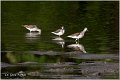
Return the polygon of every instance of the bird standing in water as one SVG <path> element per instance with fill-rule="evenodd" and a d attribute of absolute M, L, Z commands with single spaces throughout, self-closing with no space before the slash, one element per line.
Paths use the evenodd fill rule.
<path fill-rule="evenodd" d="M 35 25 L 23 25 L 24 27 L 30 31 L 30 34 L 32 32 L 36 32 L 36 31 L 40 33 L 41 33 L 41 29 L 40 29 Z"/>
<path fill-rule="evenodd" d="M 67 37 L 75 39 L 75 41 L 76 41 L 83 37 L 86 31 L 88 31 L 88 29 L 87 28 L 83 28 L 85 29 L 81 32 L 75 33 L 71 35 L 67 36 Z"/>
<path fill-rule="evenodd" d="M 62 25 L 61 29 L 59 29 L 53 32 L 50 33 L 52 33 L 59 36 L 59 37 L 64 34 L 65 30 L 63 26 Z"/>

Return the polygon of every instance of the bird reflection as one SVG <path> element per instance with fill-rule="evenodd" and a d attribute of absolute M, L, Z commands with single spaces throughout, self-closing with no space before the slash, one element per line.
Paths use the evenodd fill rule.
<path fill-rule="evenodd" d="M 65 42 L 63 38 L 59 37 L 56 37 L 52 39 L 54 42 L 60 45 L 61 45 L 62 48 L 64 48 Z"/>
<path fill-rule="evenodd" d="M 35 32 L 33 33 L 26 33 L 25 37 L 27 37 L 25 38 L 31 41 L 36 40 L 39 38 L 40 34 L 39 32 Z"/>
<path fill-rule="evenodd" d="M 66 47 L 71 48 L 77 51 L 82 51 L 83 53 L 87 53 L 85 50 L 83 45 L 76 42 L 76 44 L 71 44 Z"/>

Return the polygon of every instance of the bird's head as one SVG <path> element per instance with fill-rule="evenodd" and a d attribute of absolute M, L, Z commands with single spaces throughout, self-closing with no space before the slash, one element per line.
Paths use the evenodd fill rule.
<path fill-rule="evenodd" d="M 64 26 L 62 26 L 61 29 L 64 29 Z"/>
<path fill-rule="evenodd" d="M 84 31 L 88 31 L 87 26 L 86 28 L 85 26 Z"/>

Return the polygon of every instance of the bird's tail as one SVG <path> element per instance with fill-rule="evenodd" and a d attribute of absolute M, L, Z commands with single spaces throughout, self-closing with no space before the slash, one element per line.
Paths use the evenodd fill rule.
<path fill-rule="evenodd" d="M 69 35 L 69 36 L 66 37 L 73 37 Z"/>
<path fill-rule="evenodd" d="M 54 34 L 56 33 L 54 32 L 50 32 Z"/>

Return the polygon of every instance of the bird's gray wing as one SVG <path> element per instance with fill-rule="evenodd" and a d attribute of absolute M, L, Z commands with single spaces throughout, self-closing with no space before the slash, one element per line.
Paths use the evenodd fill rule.
<path fill-rule="evenodd" d="M 31 28 L 37 28 L 37 26 L 35 25 L 27 25 Z"/>
<path fill-rule="evenodd" d="M 77 36 L 81 33 L 75 33 L 70 36 Z"/>
<path fill-rule="evenodd" d="M 36 24 L 35 26 L 34 24 L 33 27 L 37 28 Z"/>
<path fill-rule="evenodd" d="M 60 30 L 62 29 L 59 29 L 54 32 L 56 33 L 60 32 Z"/>

